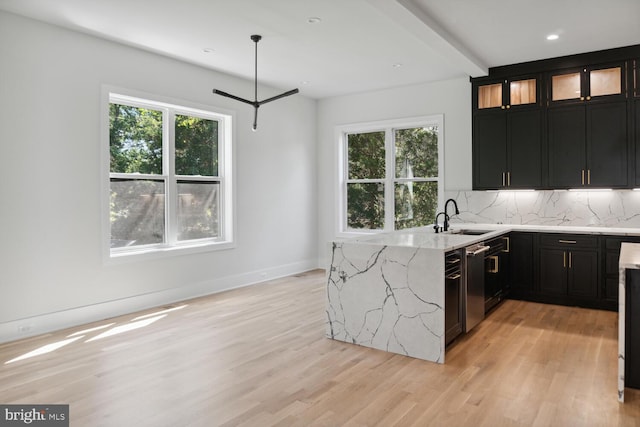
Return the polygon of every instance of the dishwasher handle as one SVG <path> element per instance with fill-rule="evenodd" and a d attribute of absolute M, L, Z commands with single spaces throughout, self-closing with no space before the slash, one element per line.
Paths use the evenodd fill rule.
<path fill-rule="evenodd" d="M 492 248 L 489 246 L 477 246 L 475 247 L 471 247 L 466 249 L 466 255 L 469 256 L 475 256 L 488 251 Z"/>

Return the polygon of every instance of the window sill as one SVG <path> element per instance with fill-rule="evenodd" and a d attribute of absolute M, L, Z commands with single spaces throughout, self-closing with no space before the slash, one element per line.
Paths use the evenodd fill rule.
<path fill-rule="evenodd" d="M 236 247 L 234 241 L 224 241 L 222 242 L 208 242 L 204 243 L 179 246 L 165 247 L 151 247 L 122 251 L 111 252 L 111 250 L 107 249 L 104 264 L 108 265 L 159 259 L 170 257 L 189 255 L 201 253 L 232 249 Z"/>

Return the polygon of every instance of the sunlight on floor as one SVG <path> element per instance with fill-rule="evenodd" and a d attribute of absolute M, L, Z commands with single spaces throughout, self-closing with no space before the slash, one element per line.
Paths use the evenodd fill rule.
<path fill-rule="evenodd" d="M 77 337 L 68 339 L 48 344 L 30 352 L 24 354 L 8 361 L 4 364 L 8 364 L 25 359 L 52 352 L 75 341 L 84 337 L 85 336 L 79 336 Z"/>
<path fill-rule="evenodd" d="M 167 316 L 167 314 L 163 314 L 158 316 L 119 326 L 110 329 L 96 336 L 85 341 L 85 342 L 89 342 L 97 340 L 122 333 L 141 328 L 149 325 Z"/>
<path fill-rule="evenodd" d="M 147 326 L 165 317 L 171 312 L 185 308 L 187 304 L 179 306 L 136 317 L 126 324 L 114 327 L 86 340 L 85 343 L 101 339 L 133 330 Z M 67 339 L 48 344 L 10 360 L 4 363 L 7 364 L 52 352 L 73 342 L 85 337 L 89 333 L 109 328 L 116 323 L 112 322 L 107 324 L 75 332 L 71 334 L 67 335 Z"/>

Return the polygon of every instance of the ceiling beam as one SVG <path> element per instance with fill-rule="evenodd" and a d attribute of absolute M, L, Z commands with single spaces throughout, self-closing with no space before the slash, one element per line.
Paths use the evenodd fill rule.
<path fill-rule="evenodd" d="M 439 23 L 428 15 L 414 0 L 367 0 L 369 4 L 376 8 L 395 21 L 434 50 L 439 53 L 466 74 L 472 77 L 479 77 L 488 75 L 488 66 L 450 33 Z"/>

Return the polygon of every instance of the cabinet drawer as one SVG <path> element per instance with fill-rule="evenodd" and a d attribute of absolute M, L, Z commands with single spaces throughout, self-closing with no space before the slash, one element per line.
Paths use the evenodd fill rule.
<path fill-rule="evenodd" d="M 540 239 L 540 244 L 543 246 L 562 247 L 569 248 L 573 247 L 586 248 L 597 248 L 598 244 L 598 236 L 582 235 L 560 234 L 543 234 Z"/>
<path fill-rule="evenodd" d="M 640 243 L 640 236 L 623 236 L 625 237 L 606 238 L 605 246 L 607 250 L 620 251 L 621 247 L 621 243 L 625 242 L 636 243 Z"/>

